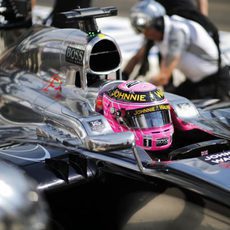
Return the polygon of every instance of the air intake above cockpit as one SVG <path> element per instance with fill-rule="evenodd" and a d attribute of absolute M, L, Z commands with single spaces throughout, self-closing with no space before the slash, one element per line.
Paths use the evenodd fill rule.
<path fill-rule="evenodd" d="M 118 50 L 116 45 L 112 41 L 104 39 L 105 40 L 101 40 L 94 45 L 91 52 L 89 59 L 89 66 L 91 70 L 95 72 L 99 72 L 110 71 L 115 69 L 119 67 L 120 63 L 120 54 Z"/>

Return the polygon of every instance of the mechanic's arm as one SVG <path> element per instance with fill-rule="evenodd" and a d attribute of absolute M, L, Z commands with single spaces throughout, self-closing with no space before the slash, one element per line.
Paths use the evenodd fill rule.
<path fill-rule="evenodd" d="M 208 0 L 197 0 L 197 5 L 199 10 L 203 15 L 208 16 Z"/>
<path fill-rule="evenodd" d="M 154 85 L 158 86 L 162 86 L 167 85 L 172 75 L 173 71 L 176 67 L 177 66 L 180 59 L 180 57 L 178 54 L 177 56 L 171 57 L 162 58 L 159 74 L 154 78 L 153 83 Z"/>
<path fill-rule="evenodd" d="M 146 47 L 145 43 L 137 52 L 128 62 L 123 70 L 123 74 L 128 77 L 132 72 L 137 64 L 139 64 L 144 57 L 146 48 Z"/>
<path fill-rule="evenodd" d="M 158 86 L 162 86 L 166 85 L 169 81 L 172 75 L 173 71 L 177 66 L 180 60 L 182 54 L 186 49 L 189 44 L 188 43 L 189 40 L 185 33 L 181 30 L 172 30 L 169 36 L 167 47 L 167 53 L 163 54 L 162 57 L 162 61 L 161 59 L 159 74 L 153 78 L 153 84 L 157 85 Z"/>
<path fill-rule="evenodd" d="M 36 5 L 36 0 L 32 0 L 31 4 L 32 8 Z"/>

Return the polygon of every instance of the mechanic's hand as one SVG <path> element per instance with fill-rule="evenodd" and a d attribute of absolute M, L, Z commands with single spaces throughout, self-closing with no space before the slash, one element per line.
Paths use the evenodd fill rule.
<path fill-rule="evenodd" d="M 163 86 L 168 84 L 169 80 L 168 78 L 161 73 L 160 74 L 156 76 L 153 78 L 153 82 L 152 83 L 157 86 Z"/>

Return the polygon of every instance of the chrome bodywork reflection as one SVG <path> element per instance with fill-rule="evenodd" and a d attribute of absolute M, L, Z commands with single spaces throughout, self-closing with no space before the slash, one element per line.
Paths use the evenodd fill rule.
<path fill-rule="evenodd" d="M 125 133 L 120 133 L 120 135 L 118 135 L 115 133 L 110 134 L 106 135 L 94 136 L 93 137 L 87 136 L 85 142 L 87 149 L 89 149 L 93 151 L 100 152 L 111 150 L 123 149 L 128 147 L 132 148 L 133 147 L 135 142 L 134 135 L 132 132 L 123 132 Z"/>
<path fill-rule="evenodd" d="M 104 135 L 109 134 L 116 136 L 104 116 L 93 111 L 98 88 L 91 84 L 92 79 L 95 78 L 94 82 L 98 83 L 112 74 L 119 76 L 121 58 L 120 51 L 115 41 L 108 36 L 100 33 L 92 35 L 77 29 L 59 29 L 51 27 L 35 26 L 24 34 L 24 38 L 16 45 L 12 44 L 3 54 L 0 63 L 0 96 L 1 94 L 0 109 L 1 114 L 0 123 L 23 126 L 29 123 L 35 125 L 52 124 L 56 129 L 63 130 L 81 143 L 83 146 L 95 149 L 105 149 L 104 140 Z M 124 134 L 125 141 L 117 137 L 112 147 L 124 148 L 124 142 L 128 148 L 133 145 L 130 143 L 131 139 L 129 134 Z M 102 146 L 98 147 L 100 139 Z M 97 147 L 91 147 L 93 142 Z M 106 149 L 111 149 L 108 145 Z"/>
<path fill-rule="evenodd" d="M 8 229 L 43 230 L 48 229 L 48 209 L 46 204 L 41 194 L 36 190 L 37 184 L 20 170 L 2 161 L 0 164 L 0 229 Z"/>

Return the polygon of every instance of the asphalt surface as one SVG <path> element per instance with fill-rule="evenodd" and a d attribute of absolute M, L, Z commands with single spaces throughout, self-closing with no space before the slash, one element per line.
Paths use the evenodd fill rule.
<path fill-rule="evenodd" d="M 221 30 L 226 31 L 230 31 L 230 1 L 228 0 L 209 0 L 209 16 L 212 21 L 216 24 L 220 31 Z M 129 15 L 129 11 L 132 5 L 138 1 L 139 0 L 92 0 L 92 6 L 115 6 L 118 8 L 119 16 L 127 16 Z M 37 4 L 46 5 L 52 6 L 54 1 L 55 0 L 37 0 Z"/>

